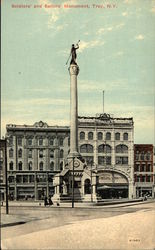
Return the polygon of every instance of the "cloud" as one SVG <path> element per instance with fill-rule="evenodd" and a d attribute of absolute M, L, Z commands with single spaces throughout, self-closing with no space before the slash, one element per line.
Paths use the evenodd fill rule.
<path fill-rule="evenodd" d="M 135 39 L 136 40 L 144 40 L 144 36 L 141 34 L 140 34 L 136 36 Z"/>
<path fill-rule="evenodd" d="M 101 28 L 96 32 L 98 35 L 105 34 L 108 32 L 110 32 L 114 30 L 120 29 L 124 26 L 126 25 L 124 23 L 120 23 L 118 24 L 114 25 L 116 26 L 103 27 Z"/>
<path fill-rule="evenodd" d="M 92 48 L 97 46 L 101 46 L 104 45 L 105 42 L 102 40 L 93 40 L 91 41 L 87 41 L 89 42 L 84 41 L 80 41 L 80 45 L 79 52 L 82 52 L 86 49 Z"/>
<path fill-rule="evenodd" d="M 154 5 L 150 11 L 153 13 L 155 13 L 155 7 Z"/>
<path fill-rule="evenodd" d="M 123 16 L 128 16 L 128 13 L 127 12 L 123 12 L 122 15 Z"/>

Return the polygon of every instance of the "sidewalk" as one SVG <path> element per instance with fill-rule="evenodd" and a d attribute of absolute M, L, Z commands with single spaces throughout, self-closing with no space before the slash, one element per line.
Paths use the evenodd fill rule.
<path fill-rule="evenodd" d="M 154 249 L 155 245 L 154 238 L 155 232 L 154 227 L 155 215 L 154 211 L 137 211 L 139 212 L 130 213 L 113 217 L 96 219 L 90 220 L 79 221 L 72 224 L 67 225 L 31 233 L 25 235 L 21 235 L 17 237 L 2 240 L 2 249 L 26 249 L 24 250 L 33 249 L 84 249 L 127 249 L 141 249 Z"/>

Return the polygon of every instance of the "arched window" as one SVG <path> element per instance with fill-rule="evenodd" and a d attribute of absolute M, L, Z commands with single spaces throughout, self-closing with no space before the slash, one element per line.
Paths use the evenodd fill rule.
<path fill-rule="evenodd" d="M 50 158 L 54 158 L 54 150 L 52 148 L 50 151 Z"/>
<path fill-rule="evenodd" d="M 98 153 L 111 153 L 111 146 L 106 144 L 107 145 L 102 144 L 98 146 Z"/>
<path fill-rule="evenodd" d="M 61 162 L 60 165 L 60 169 L 62 172 L 63 168 L 63 162 Z"/>
<path fill-rule="evenodd" d="M 31 160 L 28 164 L 28 167 L 31 172 L 32 169 L 32 164 Z"/>
<path fill-rule="evenodd" d="M 50 138 L 49 143 L 49 144 L 51 147 L 54 143 L 54 139 L 52 138 Z"/>
<path fill-rule="evenodd" d="M 43 144 L 43 139 L 41 137 L 39 140 L 39 146 L 42 146 Z"/>
<path fill-rule="evenodd" d="M 39 158 L 43 158 L 43 150 L 41 150 L 43 149 L 39 150 Z"/>
<path fill-rule="evenodd" d="M 22 146 L 22 138 L 19 137 L 18 140 L 18 146 Z"/>
<path fill-rule="evenodd" d="M 21 160 L 18 164 L 19 171 L 20 170 L 22 170 L 22 164 Z"/>
<path fill-rule="evenodd" d="M 52 162 L 54 161 L 50 162 L 50 170 L 53 171 L 54 169 L 54 162 Z"/>
<path fill-rule="evenodd" d="M 142 152 L 141 155 L 141 160 L 144 160 L 144 152 Z"/>
<path fill-rule="evenodd" d="M 83 153 L 93 153 L 93 146 L 89 144 L 84 144 L 80 146 L 80 152 Z"/>
<path fill-rule="evenodd" d="M 12 160 L 9 164 L 9 169 L 12 170 L 13 170 L 13 164 Z"/>
<path fill-rule="evenodd" d="M 128 140 L 128 133 L 124 133 L 123 136 L 123 140 Z"/>
<path fill-rule="evenodd" d="M 115 133 L 115 140 L 120 140 L 120 133 Z"/>
<path fill-rule="evenodd" d="M 128 153 L 128 147 L 125 145 L 124 145 L 120 144 L 122 145 L 117 145 L 116 148 L 116 153 Z"/>
<path fill-rule="evenodd" d="M 63 146 L 63 138 L 60 138 L 59 141 L 59 145 L 62 146 Z"/>
<path fill-rule="evenodd" d="M 12 147 L 9 151 L 9 157 L 12 158 L 13 156 L 13 151 Z"/>
<path fill-rule="evenodd" d="M 151 159 L 151 153 L 148 151 L 146 155 L 146 160 L 150 161 Z"/>
<path fill-rule="evenodd" d="M 112 133 L 108 132 L 106 134 L 106 140 L 111 140 L 111 134 Z"/>
<path fill-rule="evenodd" d="M 63 154 L 64 152 L 62 148 L 60 151 L 60 158 L 63 158 Z"/>
<path fill-rule="evenodd" d="M 43 162 L 40 162 L 39 166 L 39 170 L 42 171 L 43 171 Z"/>
<path fill-rule="evenodd" d="M 80 140 L 85 140 L 85 133 L 84 132 L 80 132 Z"/>
<path fill-rule="evenodd" d="M 13 137 L 11 137 L 13 136 L 9 137 L 9 146 L 12 146 L 13 144 Z"/>
<path fill-rule="evenodd" d="M 88 140 L 93 140 L 93 132 L 89 132 L 88 135 Z"/>
<path fill-rule="evenodd" d="M 102 140 L 103 139 L 103 135 L 102 132 L 98 132 L 98 140 Z"/>
<path fill-rule="evenodd" d="M 68 146 L 70 146 L 70 137 L 68 137 Z"/>
<path fill-rule="evenodd" d="M 30 137 L 28 140 L 28 145 L 31 146 L 32 144 L 32 139 Z"/>
<path fill-rule="evenodd" d="M 18 157 L 21 158 L 22 158 L 22 149 L 19 149 L 18 152 Z"/>
<path fill-rule="evenodd" d="M 32 158 L 32 149 L 29 149 L 28 152 L 28 158 Z"/>

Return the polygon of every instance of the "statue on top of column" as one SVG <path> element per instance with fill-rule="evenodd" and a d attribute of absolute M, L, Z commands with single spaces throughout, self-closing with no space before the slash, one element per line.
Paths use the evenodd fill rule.
<path fill-rule="evenodd" d="M 79 44 L 78 46 L 79 41 L 76 45 L 76 47 L 73 43 L 71 49 L 71 53 L 72 59 L 71 57 L 70 65 L 73 64 L 77 65 L 76 59 L 77 57 L 76 50 L 79 49 Z"/>

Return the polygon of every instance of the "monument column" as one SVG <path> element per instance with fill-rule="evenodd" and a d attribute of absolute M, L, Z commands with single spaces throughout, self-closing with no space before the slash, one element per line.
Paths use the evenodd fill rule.
<path fill-rule="evenodd" d="M 77 64 L 71 64 L 69 68 L 70 78 L 70 108 L 71 106 L 70 113 L 70 123 L 71 121 L 70 128 L 70 152 L 69 157 L 75 157 L 80 156 L 79 152 L 78 151 L 78 100 L 77 95 L 78 97 L 77 90 L 77 76 L 79 72 L 79 68 Z"/>

